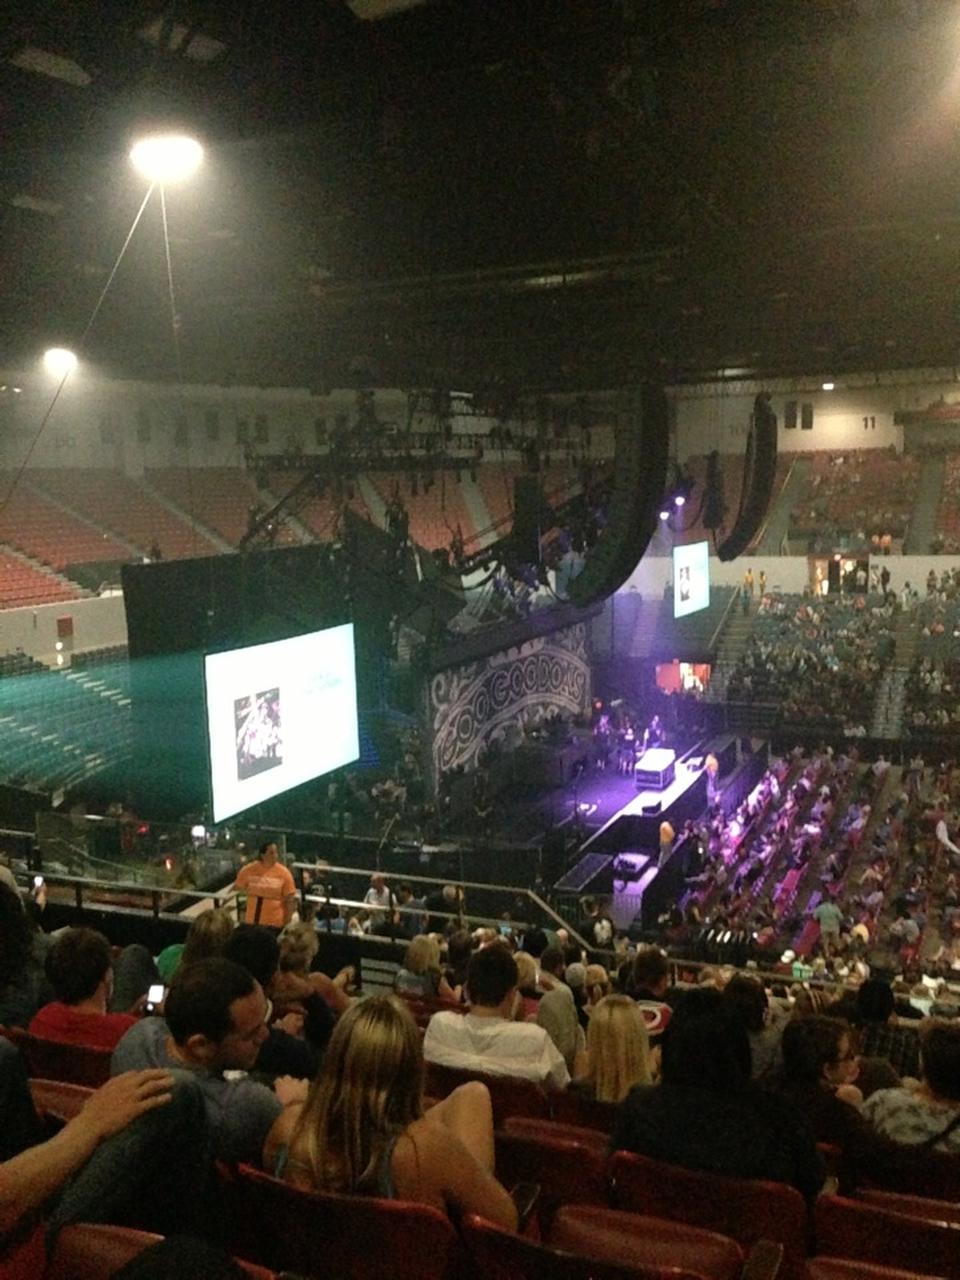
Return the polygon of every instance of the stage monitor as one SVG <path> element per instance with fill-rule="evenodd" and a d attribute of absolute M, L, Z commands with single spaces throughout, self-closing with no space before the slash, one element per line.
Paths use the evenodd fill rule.
<path fill-rule="evenodd" d="M 358 759 L 359 751 L 356 674 L 353 624 L 347 624 L 283 640 L 205 655 L 204 672 L 213 821 L 219 822 L 279 794 Z"/>
<path fill-rule="evenodd" d="M 706 608 L 709 604 L 709 546 L 707 540 L 685 546 L 673 547 L 674 593 L 674 618 L 680 618 Z"/>

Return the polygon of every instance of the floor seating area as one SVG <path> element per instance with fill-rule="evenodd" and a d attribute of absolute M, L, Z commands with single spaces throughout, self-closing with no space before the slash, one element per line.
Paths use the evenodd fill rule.
<path fill-rule="evenodd" d="M 83 670 L 41 671 L 0 680 L 0 781 L 50 791 L 77 785 L 95 777 L 124 760 L 130 751 L 131 729 L 128 664 L 124 662 L 99 666 L 91 673 Z"/>

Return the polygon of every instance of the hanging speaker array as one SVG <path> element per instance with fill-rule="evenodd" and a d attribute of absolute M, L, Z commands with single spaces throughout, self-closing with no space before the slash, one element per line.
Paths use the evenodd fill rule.
<path fill-rule="evenodd" d="M 761 393 L 755 400 L 745 458 L 740 505 L 735 524 L 725 539 L 717 548 L 718 558 L 722 561 L 733 560 L 746 550 L 761 528 L 771 500 L 777 463 L 777 417 L 771 406 L 769 393 Z"/>
<path fill-rule="evenodd" d="M 618 414 L 615 430 L 614 479 L 606 525 L 597 541 L 588 552 L 583 570 L 569 585 L 569 600 L 580 606 L 596 603 L 613 594 L 627 579 L 642 557 L 657 525 L 660 505 L 666 482 L 669 452 L 668 400 L 661 386 L 647 384 L 630 390 Z"/>

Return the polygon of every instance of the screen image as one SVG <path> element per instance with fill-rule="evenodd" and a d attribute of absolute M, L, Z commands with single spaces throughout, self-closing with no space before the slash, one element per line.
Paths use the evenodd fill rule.
<path fill-rule="evenodd" d="M 705 541 L 673 548 L 674 594 L 674 618 L 681 618 L 709 606 L 709 544 Z"/>
<path fill-rule="evenodd" d="M 353 625 L 347 624 L 297 637 L 204 656 L 204 667 L 209 760 L 214 822 L 219 822 L 285 791 L 359 759 L 356 673 Z"/>

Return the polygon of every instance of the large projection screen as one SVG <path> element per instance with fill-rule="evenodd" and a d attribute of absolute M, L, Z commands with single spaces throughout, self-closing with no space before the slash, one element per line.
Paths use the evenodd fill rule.
<path fill-rule="evenodd" d="M 213 822 L 221 821 L 281 793 L 356 760 L 359 755 L 354 627 L 352 623 L 282 640 L 204 656 L 204 672 Z"/>
<path fill-rule="evenodd" d="M 681 618 L 709 606 L 709 544 L 705 541 L 673 548 L 674 590 L 674 618 Z"/>

